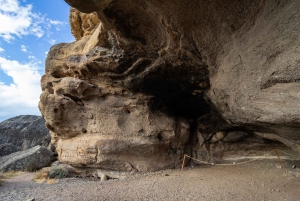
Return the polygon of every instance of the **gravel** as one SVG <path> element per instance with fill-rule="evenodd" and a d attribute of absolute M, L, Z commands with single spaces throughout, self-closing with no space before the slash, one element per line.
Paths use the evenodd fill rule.
<path fill-rule="evenodd" d="M 104 181 L 96 180 L 85 178 L 68 178 L 59 180 L 57 184 L 41 184 L 31 181 L 35 173 L 26 173 L 6 180 L 0 188 L 0 201 L 29 200 L 35 199 L 35 201 L 44 200 L 59 201 L 110 200 L 196 200 L 220 200 L 224 201 L 241 200 L 280 200 L 298 201 L 300 197 L 300 179 L 297 175 L 299 168 L 284 171 L 284 170 L 276 168 L 277 161 L 257 161 L 251 163 L 239 165 L 225 166 L 212 166 L 204 165 L 193 168 L 185 168 L 184 171 L 176 170 L 166 170 L 157 172 L 134 175 L 121 180 L 116 179 Z"/>

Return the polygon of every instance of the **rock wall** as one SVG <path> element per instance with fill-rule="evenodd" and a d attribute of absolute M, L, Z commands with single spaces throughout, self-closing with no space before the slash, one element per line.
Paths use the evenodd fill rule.
<path fill-rule="evenodd" d="M 283 145 L 256 137 L 255 132 L 264 134 L 258 136 L 282 142 L 287 145 L 292 143 L 294 149 L 299 151 L 299 121 L 300 117 L 299 104 L 299 64 L 297 55 L 299 48 L 299 2 L 295 0 L 282 1 L 278 0 L 229 1 L 219 0 L 215 1 L 147 0 L 134 1 L 116 0 L 66 0 L 72 7 L 70 17 L 72 32 L 77 41 L 69 44 L 59 44 L 52 47 L 48 54 L 46 62 L 46 72 L 41 81 L 43 91 L 39 106 L 48 127 L 51 131 L 52 141 L 56 148 L 60 161 L 79 167 L 88 167 L 122 171 L 153 171 L 161 169 L 178 167 L 184 153 L 203 159 L 222 161 L 226 150 L 240 151 L 255 148 L 262 150 L 265 145 L 282 147 Z M 95 20 L 95 12 L 99 20 Z"/>
<path fill-rule="evenodd" d="M 300 77 L 299 48 L 300 43 L 299 36 L 300 27 L 298 25 L 300 17 L 299 7 L 299 1 L 266 1 L 265 6 L 262 8 L 261 13 L 256 19 L 253 25 L 247 29 L 242 28 L 238 30 L 231 36 L 231 40 L 224 46 L 224 50 L 219 54 L 217 62 L 218 66 L 217 72 L 210 79 L 212 87 L 208 92 L 208 95 L 225 119 L 233 124 L 251 126 L 250 129 L 258 129 L 281 136 L 295 141 L 299 140 L 300 122 Z"/>

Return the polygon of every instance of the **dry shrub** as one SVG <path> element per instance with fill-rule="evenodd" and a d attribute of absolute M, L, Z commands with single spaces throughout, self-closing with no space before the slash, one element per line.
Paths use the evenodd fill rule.
<path fill-rule="evenodd" d="M 68 170 L 64 168 L 60 167 L 54 167 L 54 169 L 53 167 L 49 173 L 49 177 L 52 178 L 59 179 L 66 178 L 68 174 Z"/>
<path fill-rule="evenodd" d="M 32 180 L 38 183 L 44 183 L 51 184 L 58 183 L 58 179 L 66 178 L 68 175 L 68 170 L 64 168 L 60 167 L 53 166 L 55 167 L 50 167 L 44 168 L 37 172 Z"/>
<path fill-rule="evenodd" d="M 47 168 L 43 168 L 45 169 L 42 169 L 35 174 L 33 180 L 34 181 L 38 183 L 43 183 L 48 179 L 48 175 L 49 171 L 48 172 Z"/>
<path fill-rule="evenodd" d="M 56 184 L 60 181 L 57 179 L 50 179 L 45 182 L 48 184 Z"/>

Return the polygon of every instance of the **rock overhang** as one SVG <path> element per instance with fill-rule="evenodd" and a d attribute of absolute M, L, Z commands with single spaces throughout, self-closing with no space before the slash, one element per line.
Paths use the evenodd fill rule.
<path fill-rule="evenodd" d="M 42 81 L 43 91 L 40 107 L 44 116 L 48 117 L 47 125 L 53 132 L 53 143 L 57 143 L 62 152 L 66 151 L 63 160 L 77 166 L 84 166 L 120 170 L 135 171 L 147 171 L 178 166 L 183 152 L 194 152 L 197 142 L 203 141 L 201 145 L 221 141 L 218 131 L 224 131 L 223 135 L 242 132 L 241 136 L 253 136 L 255 131 L 280 134 L 285 131 L 289 140 L 298 140 L 299 118 L 297 87 L 298 82 L 295 58 L 289 60 L 293 65 L 282 73 L 274 64 L 274 58 L 284 57 L 284 50 L 276 54 L 272 54 L 276 49 L 271 42 L 257 43 L 263 40 L 265 31 L 274 31 L 279 41 L 284 37 L 277 33 L 282 28 L 289 28 L 300 16 L 287 12 L 297 5 L 296 1 L 283 2 L 279 1 L 221 1 L 200 3 L 199 1 L 120 1 L 70 1 L 65 1 L 83 12 L 96 12 L 101 22 L 94 32 L 73 43 L 54 46 L 49 53 L 46 64 L 46 75 Z M 143 156 L 135 155 L 132 150 L 150 149 L 156 150 Z M 110 154 L 98 146 L 104 141 L 112 145 Z M 292 19 L 286 24 L 277 24 L 283 20 L 275 17 L 276 12 L 284 19 Z M 272 56 L 264 65 L 260 60 L 265 53 Z M 113 151 L 114 147 L 124 145 L 125 149 L 117 154 Z M 287 106 L 282 103 L 291 98 L 292 102 Z M 67 149 L 76 143 L 80 148 Z M 263 27 L 264 20 L 268 21 L 270 26 Z M 291 118 L 283 119 L 283 112 Z M 295 46 L 288 46 L 286 41 L 285 47 L 291 47 L 296 51 Z M 261 86 L 266 79 L 269 84 Z M 160 164 L 152 164 L 157 159 Z M 292 38 L 294 33 L 287 33 Z M 214 154 L 207 154 L 213 159 Z M 77 157 L 71 153 L 76 151 Z M 249 48 L 243 47 L 244 42 Z M 259 55 L 255 49 L 260 49 Z M 276 95 L 279 90 L 281 95 Z M 208 148 L 207 152 L 213 152 Z"/>

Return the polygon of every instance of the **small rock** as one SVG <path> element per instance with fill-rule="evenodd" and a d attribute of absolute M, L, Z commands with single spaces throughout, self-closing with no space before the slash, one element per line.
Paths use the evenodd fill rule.
<path fill-rule="evenodd" d="M 169 174 L 165 174 L 165 176 L 171 176 Z"/>
<path fill-rule="evenodd" d="M 222 139 L 223 139 L 224 135 L 225 137 L 226 132 L 224 131 L 218 131 L 220 132 L 216 132 L 212 137 L 210 141 L 212 143 L 214 143 Z"/>
<path fill-rule="evenodd" d="M 294 169 L 298 166 L 295 165 L 293 165 L 292 168 Z"/>
<path fill-rule="evenodd" d="M 103 174 L 102 176 L 101 174 L 101 181 L 107 181 L 108 179 L 108 177 L 107 176 Z"/>
<path fill-rule="evenodd" d="M 51 166 L 58 166 L 60 163 L 58 160 L 54 162 L 53 162 Z"/>

